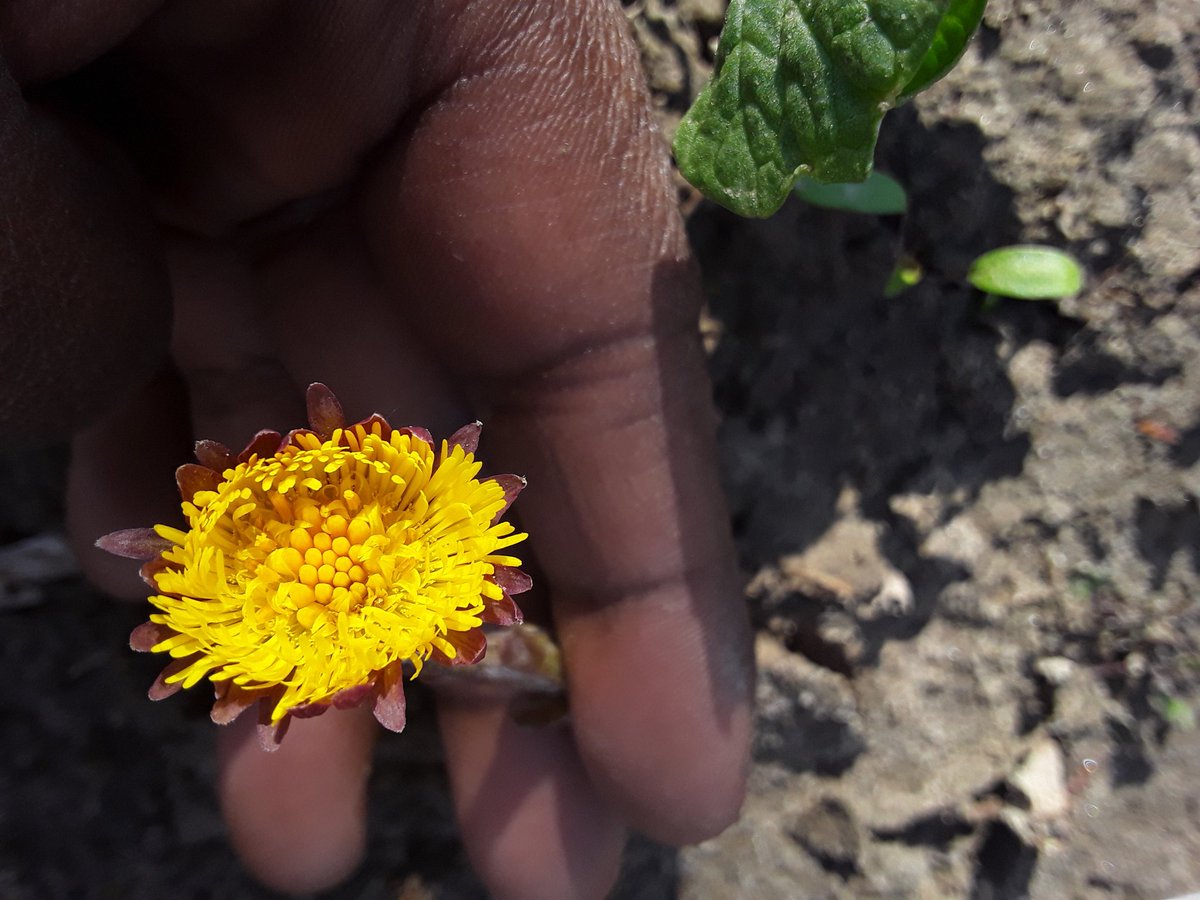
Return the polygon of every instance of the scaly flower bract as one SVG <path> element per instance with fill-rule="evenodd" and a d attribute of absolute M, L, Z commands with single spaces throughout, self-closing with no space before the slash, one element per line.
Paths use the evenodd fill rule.
<path fill-rule="evenodd" d="M 147 559 L 141 575 L 156 592 L 149 600 L 157 611 L 130 636 L 133 649 L 168 654 L 173 658 L 149 691 L 156 700 L 209 678 L 216 688 L 213 721 L 227 723 L 257 701 L 265 744 L 277 745 L 290 718 L 371 701 L 381 723 L 397 731 L 404 727 L 403 664 L 410 661 L 415 677 L 428 660 L 447 665 L 476 662 L 486 650 L 483 623 L 506 625 L 522 621 L 511 596 L 531 586 L 517 559 L 503 551 L 527 537 L 501 518 L 525 483 L 514 475 L 479 479 L 480 464 L 474 457 L 480 430 L 478 422 L 461 429 L 437 448 L 427 430 L 392 427 L 378 414 L 348 427 L 336 398 L 325 386 L 314 383 L 308 393 L 310 427 L 288 433 L 260 432 L 238 456 L 212 440 L 197 443 L 197 464 L 184 465 L 176 472 L 187 529 L 166 526 L 117 532 L 98 541 L 99 547 L 121 555 Z"/>

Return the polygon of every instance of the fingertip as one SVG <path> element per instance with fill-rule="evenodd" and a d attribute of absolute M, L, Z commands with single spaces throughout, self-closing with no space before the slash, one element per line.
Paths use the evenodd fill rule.
<path fill-rule="evenodd" d="M 600 790 L 620 811 L 631 828 L 659 843 L 678 847 L 694 845 L 718 836 L 739 819 L 746 792 L 746 767 L 717 760 L 710 764 L 691 765 L 660 774 L 653 789 L 640 794 L 630 790 L 630 785 L 608 779 L 601 783 Z"/>
<path fill-rule="evenodd" d="M 675 846 L 694 845 L 720 835 L 739 819 L 746 792 L 746 766 L 738 753 L 737 759 L 727 760 L 718 758 L 660 773 L 653 790 L 642 794 L 630 789 L 630 785 L 605 777 L 599 789 L 623 815 L 630 827 L 659 843 Z"/>
<path fill-rule="evenodd" d="M 740 727 L 740 721 L 733 734 L 726 734 L 707 742 L 700 740 L 665 749 L 672 756 L 668 764 L 656 765 L 617 756 L 589 769 L 603 797 L 618 810 L 631 828 L 660 843 L 676 846 L 697 844 L 719 835 L 738 820 L 747 790 L 749 727 Z"/>
<path fill-rule="evenodd" d="M 690 592 L 681 586 L 667 588 L 587 614 L 569 616 L 559 627 L 568 669 L 574 724 L 585 766 L 605 800 L 618 810 L 630 826 L 663 844 L 690 845 L 715 836 L 737 820 L 745 796 L 752 731 L 752 660 L 744 650 L 746 625 L 738 616 L 725 616 L 725 627 L 716 635 L 704 621 L 682 615 L 691 602 Z"/>
<path fill-rule="evenodd" d="M 294 720 L 278 750 L 268 753 L 258 746 L 254 713 L 248 712 L 221 732 L 218 744 L 221 766 L 219 782 L 220 799 L 233 848 L 248 871 L 268 888 L 289 893 L 307 893 L 328 889 L 344 881 L 361 863 L 366 851 L 366 789 L 375 730 L 369 710 L 362 708 L 344 711 L 333 709 L 316 718 Z"/>
<path fill-rule="evenodd" d="M 505 706 L 464 703 L 441 698 L 439 712 L 456 809 L 470 860 L 492 895 L 498 898 L 604 898 L 618 877 L 625 836 L 621 822 L 597 794 L 581 765 L 566 727 L 530 728 L 514 725 Z"/>

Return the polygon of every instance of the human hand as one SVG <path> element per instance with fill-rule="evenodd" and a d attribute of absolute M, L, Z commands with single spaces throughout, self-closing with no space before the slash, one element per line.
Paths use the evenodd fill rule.
<path fill-rule="evenodd" d="M 179 518 L 168 472 L 186 459 L 192 435 L 239 445 L 259 427 L 289 428 L 303 422 L 303 384 L 329 382 L 353 419 L 379 409 L 395 424 L 422 424 L 443 435 L 477 415 L 485 421 L 484 458 L 493 471 L 521 471 L 531 483 L 518 505 L 565 658 L 572 713 L 570 729 L 519 729 L 499 705 L 441 697 L 438 714 L 464 843 L 483 880 L 498 897 L 602 895 L 614 879 L 627 824 L 668 843 L 688 843 L 717 833 L 734 818 L 743 793 L 751 685 L 748 636 L 712 455 L 712 418 L 697 335 L 695 278 L 620 8 L 603 0 L 320 4 L 64 2 L 52 14 L 33 0 L 19 0 L 0 11 L 0 49 L 17 83 L 42 87 L 26 101 L 10 82 L 0 95 L 9 160 L 0 271 L 17 286 L 4 294 L 4 341 L 35 349 L 16 362 L 0 353 L 0 378 L 19 387 L 0 410 L 0 424 L 44 434 L 101 406 L 108 411 L 77 439 L 70 486 L 72 527 L 82 546 L 106 531 Z M 276 754 L 259 751 L 247 716 L 222 731 L 220 791 L 233 842 L 250 870 L 273 887 L 305 891 L 332 884 L 360 860 L 373 722 L 360 711 L 296 721 Z M 155 365 L 168 292 L 159 275 L 164 260 L 175 311 L 170 348 L 176 371 L 127 396 Z M 91 575 L 114 593 L 145 595 L 124 567 L 80 549 Z M 132 158 L 138 175 L 120 183 L 95 126 Z M 50 295 L 57 317 L 37 312 Z M 145 209 L 130 193 L 145 184 Z"/>

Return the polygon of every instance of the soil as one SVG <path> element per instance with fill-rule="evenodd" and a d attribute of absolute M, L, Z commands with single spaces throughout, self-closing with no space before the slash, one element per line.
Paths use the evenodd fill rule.
<path fill-rule="evenodd" d="M 991 0 L 981 31 L 951 76 L 885 119 L 876 164 L 907 187 L 910 214 L 884 218 L 816 209 L 793 199 L 770 221 L 744 221 L 680 189 L 709 298 L 704 327 L 722 422 L 721 451 L 757 633 L 759 718 L 750 793 L 741 821 L 719 838 L 681 852 L 634 840 L 617 898 L 970 897 L 1168 897 L 1200 889 L 1200 614 L 1193 600 L 1200 577 L 1200 58 L 1200 6 L 1192 0 Z M 210 740 L 202 697 L 153 706 L 141 698 L 157 666 L 122 649 L 139 612 L 110 605 L 80 581 L 58 535 L 61 453 L 7 457 L 0 466 L 0 827 L 0 897 L 267 897 L 233 863 L 212 794 Z M 427 702 L 417 693 L 406 739 L 382 742 L 376 769 L 370 859 L 353 881 L 330 897 L 482 897 L 456 840 Z M 626 5 L 668 137 L 710 69 L 722 0 L 640 0 Z M 1068 248 L 1087 270 L 1080 296 L 1056 302 L 984 301 L 963 279 L 971 260 L 985 250 L 1024 241 Z M 882 290 L 900 255 L 918 260 L 926 275 L 918 286 L 888 299 Z"/>

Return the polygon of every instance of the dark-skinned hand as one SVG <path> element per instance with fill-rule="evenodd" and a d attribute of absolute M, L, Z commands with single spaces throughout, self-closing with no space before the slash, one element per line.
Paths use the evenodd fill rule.
<path fill-rule="evenodd" d="M 673 844 L 712 837 L 734 819 L 743 795 L 752 690 L 749 640 L 714 462 L 713 421 L 696 330 L 696 280 L 634 50 L 619 5 L 608 0 L 49 0 L 6 0 L 0 14 L 0 434 L 9 443 L 76 435 L 70 482 L 70 523 L 91 577 L 115 595 L 145 596 L 132 568 L 85 549 L 100 533 L 180 518 L 170 478 L 197 436 L 241 446 L 257 428 L 301 425 L 305 384 L 326 381 L 355 419 L 377 410 L 397 424 L 422 424 L 443 435 L 477 416 L 485 421 L 483 455 L 491 471 L 520 471 L 531 483 L 518 505 L 565 660 L 571 703 L 570 727 L 518 728 L 498 704 L 441 697 L 438 712 L 463 841 L 483 880 L 497 897 L 600 897 L 615 879 L 626 826 Z M 317 890 L 345 877 L 363 855 L 367 777 L 375 726 L 367 712 L 334 712 L 295 723 L 278 753 L 259 751 L 248 715 L 220 732 L 220 795 L 234 846 L 255 876 L 281 890 Z"/>

